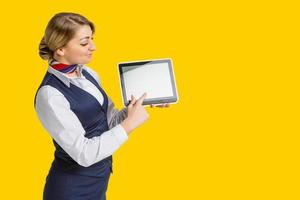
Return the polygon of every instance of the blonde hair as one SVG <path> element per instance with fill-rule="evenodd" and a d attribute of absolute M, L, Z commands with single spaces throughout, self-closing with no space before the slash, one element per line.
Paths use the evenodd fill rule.
<path fill-rule="evenodd" d="M 65 13 L 59 13 L 52 17 L 47 26 L 45 32 L 44 36 L 41 41 L 39 45 L 39 54 L 42 59 L 47 60 L 52 59 L 55 51 L 60 48 L 64 47 L 74 36 L 79 26 L 85 25 L 89 25 L 94 35 L 95 29 L 95 28 L 94 24 L 83 16 L 79 14 L 73 13 L 67 13 L 63 12 Z"/>

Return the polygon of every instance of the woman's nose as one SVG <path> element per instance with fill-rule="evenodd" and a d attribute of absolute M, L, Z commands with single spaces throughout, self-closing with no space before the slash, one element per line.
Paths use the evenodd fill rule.
<path fill-rule="evenodd" d="M 93 41 L 90 41 L 90 45 L 89 50 L 91 51 L 95 51 L 96 49 L 96 47 Z"/>

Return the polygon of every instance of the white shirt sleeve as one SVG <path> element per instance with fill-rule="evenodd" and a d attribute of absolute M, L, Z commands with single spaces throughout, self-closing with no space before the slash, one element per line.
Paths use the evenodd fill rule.
<path fill-rule="evenodd" d="M 39 89 L 36 98 L 36 102 L 35 109 L 40 120 L 43 126 L 49 133 L 52 137 L 63 149 L 67 153 L 80 165 L 87 167 L 102 160 L 103 159 L 113 154 L 128 138 L 127 134 L 124 129 L 120 124 L 98 136 L 89 139 L 84 136 L 85 132 L 78 118 L 70 108 L 70 105 L 66 98 L 56 89 L 50 86 L 44 86 Z"/>
<path fill-rule="evenodd" d="M 107 119 L 109 127 L 110 128 L 111 128 L 121 123 L 122 123 L 123 119 L 124 121 L 128 115 L 128 108 L 126 107 L 122 109 L 119 111 L 114 105 L 114 104 L 110 98 L 108 96 L 108 104 L 107 115 Z"/>

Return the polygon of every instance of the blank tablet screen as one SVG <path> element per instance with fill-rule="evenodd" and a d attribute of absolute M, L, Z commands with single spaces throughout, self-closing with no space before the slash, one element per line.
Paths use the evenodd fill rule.
<path fill-rule="evenodd" d="M 155 104 L 168 103 L 172 103 L 176 102 L 178 98 L 177 95 L 176 87 L 174 78 L 174 74 L 171 61 L 170 59 L 165 59 L 161 60 L 157 60 L 138 62 L 134 62 L 120 63 L 119 66 L 120 77 L 122 90 L 123 102 L 127 106 L 131 98 L 131 94 L 137 98 L 141 97 L 146 91 L 147 96 L 144 101 L 143 105 Z"/>

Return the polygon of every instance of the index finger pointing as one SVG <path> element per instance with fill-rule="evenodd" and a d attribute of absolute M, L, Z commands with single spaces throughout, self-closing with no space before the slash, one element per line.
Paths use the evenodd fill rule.
<path fill-rule="evenodd" d="M 138 102 L 141 106 L 143 102 L 147 95 L 145 92 L 141 98 L 140 96 L 140 100 L 139 98 Z"/>

